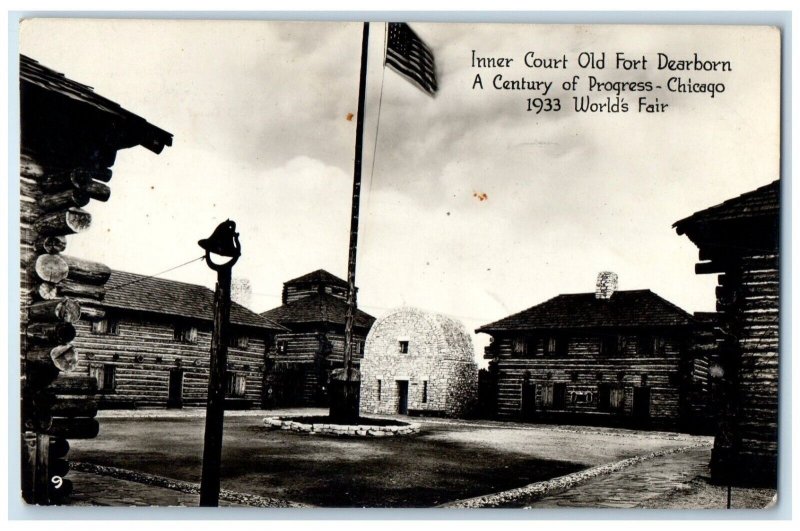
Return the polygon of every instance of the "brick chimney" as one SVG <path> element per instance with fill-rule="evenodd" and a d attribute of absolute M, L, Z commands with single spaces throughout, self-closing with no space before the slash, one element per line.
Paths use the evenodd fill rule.
<path fill-rule="evenodd" d="M 618 276 L 616 273 L 608 271 L 605 271 L 598 273 L 595 293 L 596 299 L 605 300 L 609 300 L 618 287 Z"/>
<path fill-rule="evenodd" d="M 249 309 L 252 299 L 252 288 L 249 279 L 243 278 L 235 278 L 232 280 L 231 291 L 231 300 Z"/>

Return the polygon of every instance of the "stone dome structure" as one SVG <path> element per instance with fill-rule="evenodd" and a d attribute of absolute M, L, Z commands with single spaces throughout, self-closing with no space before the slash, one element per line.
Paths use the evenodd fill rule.
<path fill-rule="evenodd" d="M 404 414 L 458 417 L 469 413 L 477 398 L 478 374 L 471 338 L 462 323 L 449 317 L 413 308 L 406 307 L 393 310 L 376 321 L 366 339 L 364 357 L 361 362 L 361 413 Z"/>

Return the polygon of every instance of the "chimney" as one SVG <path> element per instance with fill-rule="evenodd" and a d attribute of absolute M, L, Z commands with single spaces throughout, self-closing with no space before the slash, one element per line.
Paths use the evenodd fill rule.
<path fill-rule="evenodd" d="M 603 300 L 609 300 L 618 287 L 618 276 L 616 273 L 608 271 L 605 271 L 598 273 L 595 293 L 596 299 Z"/>
<path fill-rule="evenodd" d="M 231 293 L 231 300 L 247 308 L 250 308 L 252 293 L 252 288 L 249 279 L 243 278 L 232 278 Z"/>

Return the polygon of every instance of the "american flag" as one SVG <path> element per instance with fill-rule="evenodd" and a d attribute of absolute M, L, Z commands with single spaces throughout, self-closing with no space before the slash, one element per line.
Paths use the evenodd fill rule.
<path fill-rule="evenodd" d="M 434 58 L 430 49 L 406 23 L 388 23 L 388 37 L 385 64 L 389 66 L 428 93 L 433 96 L 438 89 L 435 72 Z"/>

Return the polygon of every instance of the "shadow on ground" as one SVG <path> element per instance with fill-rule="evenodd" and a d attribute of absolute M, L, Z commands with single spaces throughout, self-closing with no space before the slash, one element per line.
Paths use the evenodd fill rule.
<path fill-rule="evenodd" d="M 581 463 L 543 458 L 539 456 L 504 450 L 499 446 L 451 440 L 446 433 L 470 428 L 450 425 L 425 424 L 422 434 L 400 438 L 361 439 L 333 438 L 282 431 L 268 431 L 261 425 L 261 417 L 226 417 L 222 464 L 222 488 L 324 507 L 430 507 L 446 502 L 513 488 L 573 472 L 587 467 Z M 147 418 L 131 419 L 109 418 L 102 420 L 102 430 L 98 439 L 76 442 L 70 454 L 69 459 L 140 471 L 186 481 L 200 482 L 203 418 Z"/>

